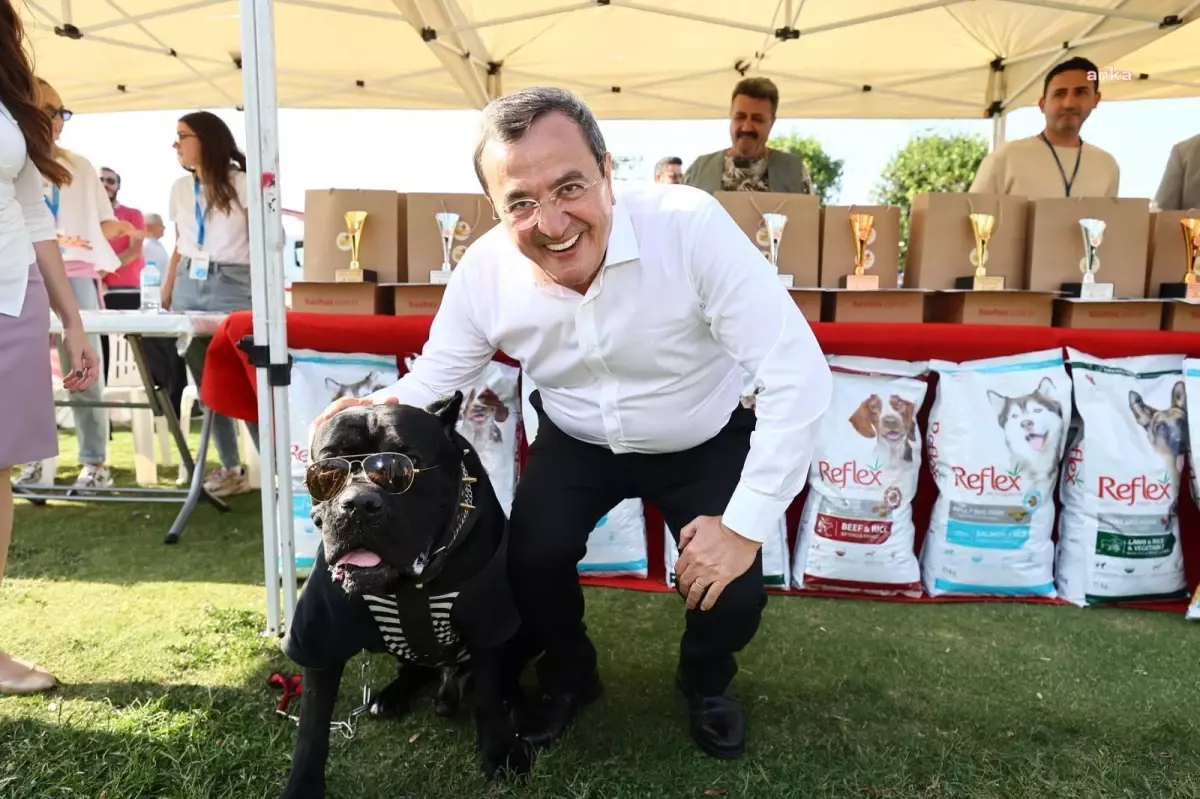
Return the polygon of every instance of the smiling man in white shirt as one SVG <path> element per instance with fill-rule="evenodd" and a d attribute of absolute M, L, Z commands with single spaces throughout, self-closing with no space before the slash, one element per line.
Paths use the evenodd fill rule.
<path fill-rule="evenodd" d="M 675 682 L 690 702 L 692 738 L 711 756 L 736 758 L 745 748 L 745 721 L 741 705 L 727 691 L 737 669 L 734 656 L 754 638 L 765 602 L 760 545 L 804 485 L 814 446 L 815 426 L 831 398 L 831 374 L 811 329 L 761 254 L 713 197 L 696 188 L 645 183 L 612 185 L 612 162 L 595 118 L 580 99 L 560 89 L 531 88 L 497 99 L 486 108 L 474 167 L 502 222 L 470 247 L 448 284 L 423 352 L 401 381 L 366 400 L 339 399 L 313 425 L 354 404 L 392 400 L 420 407 L 457 390 L 468 391 L 499 349 L 517 360 L 538 388 L 531 399 L 540 423 L 512 504 L 508 567 L 522 618 L 516 662 L 542 655 L 537 667 L 542 696 L 522 720 L 521 734 L 537 747 L 549 744 L 567 730 L 579 709 L 600 694 L 596 652 L 586 633 L 577 565 L 598 520 L 622 499 L 640 497 L 656 504 L 682 545 L 676 581 L 688 607 Z M 758 390 L 756 411 L 739 406 L 746 371 Z"/>

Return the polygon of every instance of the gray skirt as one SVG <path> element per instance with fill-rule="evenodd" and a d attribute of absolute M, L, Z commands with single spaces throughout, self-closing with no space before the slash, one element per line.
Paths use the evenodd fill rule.
<path fill-rule="evenodd" d="M 50 307 L 47 294 L 39 268 L 34 264 L 29 269 L 25 301 L 19 318 L 0 314 L 0 410 L 4 411 L 0 424 L 0 468 L 17 466 L 55 456 L 58 452 L 58 444 L 51 367 L 49 336 Z"/>
<path fill-rule="evenodd" d="M 181 256 L 177 269 L 171 297 L 171 310 L 180 312 L 193 311 L 228 313 L 252 308 L 250 266 L 246 264 L 230 264 L 210 262 L 207 280 L 195 280 L 189 276 L 190 258 Z"/>

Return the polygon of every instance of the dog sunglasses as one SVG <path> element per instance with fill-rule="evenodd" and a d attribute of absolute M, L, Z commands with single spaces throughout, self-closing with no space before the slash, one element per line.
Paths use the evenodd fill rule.
<path fill-rule="evenodd" d="M 355 458 L 327 458 L 312 463 L 306 471 L 306 485 L 313 500 L 321 503 L 335 498 L 353 479 L 354 468 L 357 464 L 365 478 L 378 487 L 391 494 L 402 494 L 409 490 L 418 474 L 439 467 L 435 465 L 418 469 L 407 455 L 400 453 L 378 453 Z"/>

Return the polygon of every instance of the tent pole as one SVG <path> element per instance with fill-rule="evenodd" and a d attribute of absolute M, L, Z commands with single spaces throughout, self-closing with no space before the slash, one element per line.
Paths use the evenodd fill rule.
<path fill-rule="evenodd" d="M 278 181 L 278 125 L 272 0 L 240 0 L 242 29 L 243 87 L 245 101 L 252 286 L 253 342 L 251 357 L 257 368 L 262 496 L 263 555 L 267 596 L 267 635 L 279 635 L 292 617 L 297 595 L 292 517 L 292 490 L 289 438 L 288 384 L 290 380 L 290 364 L 287 349 L 283 273 L 284 239 Z M 280 616 L 280 570 L 282 566 L 284 602 Z"/>
<path fill-rule="evenodd" d="M 991 149 L 993 152 L 1006 142 L 1005 134 L 1007 113 L 1003 111 L 993 117 L 992 145 Z"/>

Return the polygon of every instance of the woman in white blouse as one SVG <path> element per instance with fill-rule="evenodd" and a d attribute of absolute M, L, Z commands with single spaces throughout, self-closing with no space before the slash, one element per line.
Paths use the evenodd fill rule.
<path fill-rule="evenodd" d="M 99 377 L 99 359 L 83 330 L 75 298 L 68 280 L 52 217 L 43 199 L 43 177 L 60 187 L 70 184 L 70 173 L 55 160 L 52 124 L 39 106 L 31 67 L 23 49 L 23 28 L 10 0 L 0 0 L 0 343 L 0 481 L 0 581 L 4 573 L 14 519 L 11 473 L 15 465 L 55 456 L 58 450 L 52 381 L 48 348 L 49 314 L 51 307 L 63 322 L 65 349 L 73 367 L 64 377 L 63 386 L 75 393 L 88 389 Z M 52 689 L 57 682 L 47 670 L 0 652 L 0 694 L 21 694 Z"/>
<path fill-rule="evenodd" d="M 176 224 L 176 245 L 164 279 L 162 307 L 176 311 L 232 312 L 251 308 L 249 220 L 247 207 L 246 160 L 228 127 L 220 118 L 206 111 L 187 114 L 178 121 L 175 146 L 180 164 L 191 173 L 174 183 L 169 201 L 170 219 Z M 239 454 L 236 420 L 214 413 L 211 431 L 221 466 L 205 477 L 204 486 L 214 496 L 223 497 L 251 491 L 248 476 Z M 198 388 L 201 384 L 205 358 L 211 337 L 195 337 L 184 356 Z M 257 424 L 248 427 L 257 448 Z"/>

